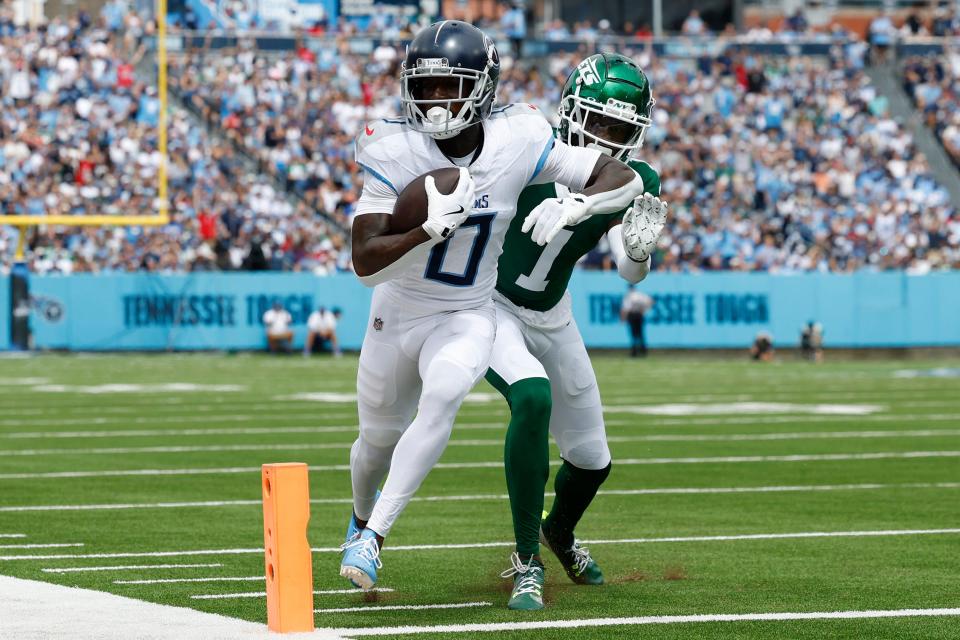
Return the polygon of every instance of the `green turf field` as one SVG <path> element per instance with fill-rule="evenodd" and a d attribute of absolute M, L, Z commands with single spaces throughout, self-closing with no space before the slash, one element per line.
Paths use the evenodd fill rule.
<path fill-rule="evenodd" d="M 392 590 L 366 599 L 358 593 L 316 595 L 316 609 L 352 609 L 316 614 L 317 627 L 383 627 L 705 614 L 741 614 L 960 608 L 960 379 L 901 373 L 959 366 L 956 362 L 828 362 L 820 366 L 790 361 L 771 365 L 658 357 L 640 361 L 600 355 L 595 362 L 605 403 L 614 461 L 613 473 L 578 531 L 606 573 L 608 584 L 600 588 L 572 586 L 552 557 L 547 557 L 547 609 L 534 614 L 507 611 L 510 582 L 497 577 L 508 565 L 511 529 L 501 463 L 506 407 L 485 382 L 461 411 L 451 445 L 399 522 L 385 548 L 381 585 Z M 258 465 L 266 462 L 301 461 L 310 463 L 315 589 L 342 590 L 337 553 L 349 512 L 348 448 L 355 436 L 354 358 L 105 355 L 0 359 L 0 574 L 77 586 L 265 622 L 265 597 L 197 598 L 263 591 L 263 538 Z M 960 616 L 817 620 L 676 622 L 650 625 L 510 631 L 506 638 L 630 637 L 659 638 L 959 638 Z M 472 605 L 443 609 L 397 610 L 394 605 Z M 462 548 L 389 550 L 400 545 L 467 545 Z M 429 635 L 438 638 L 493 637 L 476 631 Z M 170 384 L 225 385 L 196 391 Z M 163 568 L 155 565 L 217 565 Z"/>

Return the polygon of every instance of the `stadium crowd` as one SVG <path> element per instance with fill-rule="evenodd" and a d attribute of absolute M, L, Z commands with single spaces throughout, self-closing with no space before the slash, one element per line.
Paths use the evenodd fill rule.
<path fill-rule="evenodd" d="M 671 215 L 654 268 L 673 271 L 732 270 L 812 271 L 905 268 L 917 271 L 960 266 L 960 218 L 903 128 L 887 114 L 887 105 L 862 72 L 867 47 L 853 39 L 826 60 L 796 57 L 758 59 L 744 52 L 694 60 L 655 58 L 647 47 L 630 52 L 650 76 L 657 104 L 642 156 L 660 169 Z M 157 229 L 47 228 L 30 236 L 30 261 L 35 271 L 249 269 L 300 269 L 322 274 L 349 268 L 349 254 L 334 226 L 347 227 L 363 179 L 352 160 L 353 138 L 368 120 L 399 113 L 397 73 L 402 52 L 398 45 L 382 44 L 369 55 L 350 54 L 343 39 L 324 39 L 287 54 L 266 54 L 243 46 L 231 51 L 188 51 L 171 61 L 171 90 L 187 109 L 173 109 L 170 131 L 171 224 Z M 157 101 L 153 88 L 136 77 L 131 61 L 128 24 L 115 29 L 77 20 L 54 24 L 43 33 L 13 30 L 3 33 L 0 78 L 4 87 L 0 148 L 0 205 L 5 213 L 145 213 L 155 210 Z M 583 53 L 553 55 L 545 61 L 518 61 L 505 49 L 499 102 L 531 102 L 553 117 L 563 80 Z M 586 268 L 610 268 L 609 254 L 600 247 L 585 259 Z M 8 227 L 0 236 L 0 254 L 9 266 L 15 239 Z"/>
<path fill-rule="evenodd" d="M 0 84 L 4 89 L 0 112 L 0 208 L 3 214 L 142 215 L 157 212 L 157 174 L 159 163 L 157 132 L 159 105 L 156 87 L 139 79 L 134 68 L 143 51 L 130 36 L 138 25 L 126 23 L 123 36 L 87 18 L 52 22 L 43 32 L 6 28 L 0 41 Z M 296 202 L 237 159 L 234 146 L 209 135 L 185 110 L 174 108 L 168 126 L 170 224 L 161 228 L 111 227 L 42 227 L 27 233 L 29 267 L 37 273 L 115 270 L 306 269 L 325 274 L 336 270 L 342 239 L 304 202 Z M 0 226 L 0 256 L 8 269 L 18 238 L 16 229 Z"/>
<path fill-rule="evenodd" d="M 938 134 L 944 147 L 956 164 L 960 168 L 960 52 L 954 49 L 947 52 L 944 57 L 911 57 L 904 62 L 904 87 L 914 101 L 923 117 L 927 126 Z"/>

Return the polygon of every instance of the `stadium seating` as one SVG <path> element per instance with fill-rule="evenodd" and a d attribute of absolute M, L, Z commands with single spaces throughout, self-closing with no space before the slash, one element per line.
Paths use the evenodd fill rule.
<path fill-rule="evenodd" d="M 670 221 L 654 264 L 665 271 L 758 270 L 779 272 L 908 269 L 917 272 L 960 266 L 960 217 L 903 128 L 887 114 L 886 102 L 862 72 L 864 48 L 855 46 L 829 58 L 722 55 L 697 60 L 654 57 L 646 48 L 631 52 L 650 75 L 657 104 L 643 156 L 662 171 L 663 195 L 671 204 Z M 363 179 L 352 159 L 353 139 L 365 121 L 399 113 L 396 80 L 401 48 L 382 43 L 368 55 L 350 54 L 342 41 L 330 40 L 320 47 L 281 54 L 252 50 L 187 50 L 170 62 L 174 110 L 170 128 L 172 225 L 157 230 L 95 229 L 46 229 L 31 235 L 29 258 L 34 271 L 258 269 L 306 270 L 321 274 L 350 269 L 343 239 Z M 125 42 L 92 23 L 61 23 L 44 35 L 23 31 L 7 39 L 21 50 L 0 62 L 0 78 L 9 89 L 3 100 L 0 200 L 4 213 L 145 213 L 154 211 L 157 103 L 153 84 L 134 74 Z M 553 117 L 560 86 L 578 57 L 559 53 L 546 60 L 512 62 L 500 81 L 500 102 L 531 102 Z M 954 156 L 960 148 L 960 113 L 951 108 L 955 78 L 940 64 L 939 82 L 910 80 L 935 68 L 915 60 L 907 78 L 929 103 L 928 89 L 938 92 L 931 118 Z M 15 235 L 8 228 L 0 233 L 0 255 L 5 268 L 11 263 Z M 611 268 L 610 257 L 602 245 L 584 260 L 584 268 Z"/>
<path fill-rule="evenodd" d="M 155 85 L 136 76 L 131 61 L 137 57 L 119 37 L 86 21 L 54 22 L 45 33 L 23 30 L 6 37 L 0 71 L 5 92 L 0 119 L 0 205 L 4 214 L 148 214 L 156 211 L 158 98 Z M 116 228 L 46 228 L 29 234 L 28 261 L 34 273 L 116 270 L 302 269 L 325 273 L 335 270 L 340 239 L 330 234 L 327 223 L 302 202 L 295 205 L 266 178 L 246 167 L 229 144 L 212 137 L 182 109 L 174 108 L 169 125 L 171 225 L 155 230 Z M 4 226 L 0 230 L 0 264 L 8 270 L 16 241 L 15 230 Z"/>

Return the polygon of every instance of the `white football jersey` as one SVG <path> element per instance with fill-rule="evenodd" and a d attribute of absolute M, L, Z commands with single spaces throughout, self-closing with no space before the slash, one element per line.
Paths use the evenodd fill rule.
<path fill-rule="evenodd" d="M 594 150 L 572 147 L 554 138 L 550 125 L 539 110 L 528 104 L 513 104 L 495 109 L 484 122 L 484 142 L 481 151 L 468 167 L 476 186 L 474 207 L 470 215 L 452 235 L 426 252 L 399 276 L 378 286 L 387 289 L 406 304 L 437 312 L 476 308 L 489 302 L 497 280 L 497 265 L 506 233 L 514 216 L 520 192 L 532 183 L 559 182 L 577 193 L 584 188 L 600 154 Z M 354 214 L 391 213 L 398 196 L 409 183 L 428 171 L 457 166 L 441 152 L 432 138 L 408 128 L 403 119 L 386 119 L 370 122 L 356 140 L 356 160 L 364 171 L 364 186 Z"/>

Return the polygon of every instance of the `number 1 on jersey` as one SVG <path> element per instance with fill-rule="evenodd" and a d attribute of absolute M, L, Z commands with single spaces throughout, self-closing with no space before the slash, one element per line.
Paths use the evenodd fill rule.
<path fill-rule="evenodd" d="M 540 292 L 544 291 L 549 282 L 547 278 L 555 260 L 574 233 L 571 229 L 562 229 L 551 242 L 544 247 L 540 257 L 529 275 L 520 275 L 516 281 L 517 285 L 529 291 Z"/>

